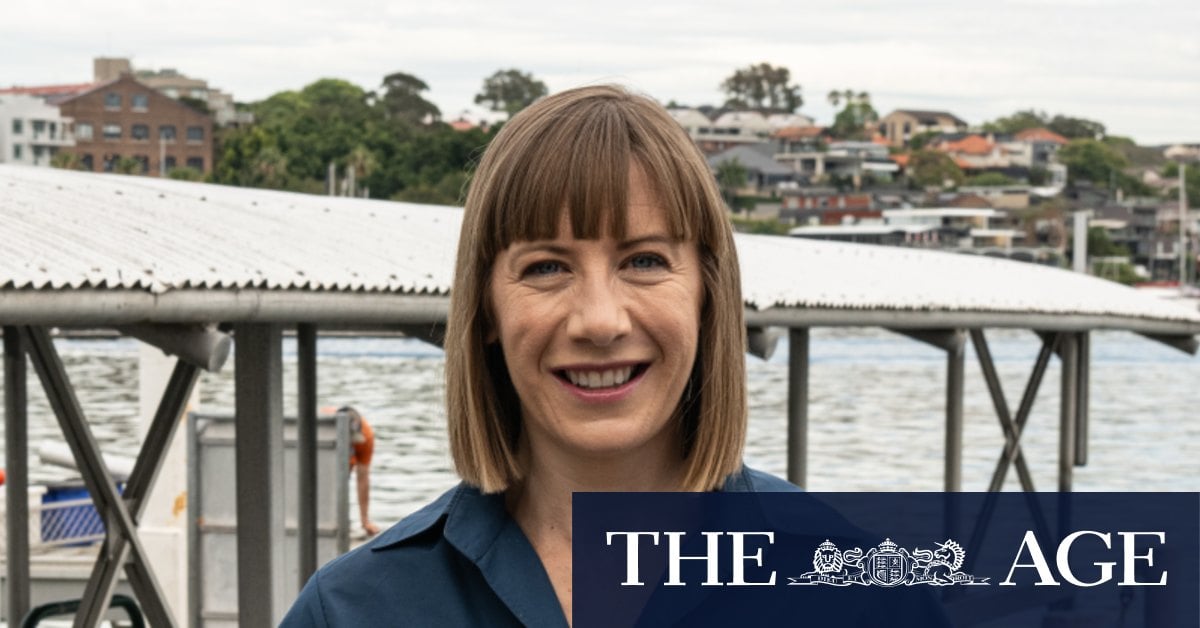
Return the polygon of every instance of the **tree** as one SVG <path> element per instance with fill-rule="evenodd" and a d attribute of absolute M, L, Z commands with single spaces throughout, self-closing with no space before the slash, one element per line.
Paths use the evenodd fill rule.
<path fill-rule="evenodd" d="M 1191 163 L 1186 166 L 1184 177 L 1184 185 L 1187 203 L 1190 208 L 1200 208 L 1200 163 Z M 1171 186 L 1168 192 L 1168 197 L 1177 200 L 1179 196 L 1179 188 L 1178 184 L 1179 174 L 1179 163 L 1173 161 L 1167 163 L 1162 172 L 1162 176 L 1168 180 L 1167 185 Z"/>
<path fill-rule="evenodd" d="M 1028 129 L 1045 127 L 1049 124 L 1050 118 L 1046 113 L 1031 109 L 1016 112 L 1009 116 L 998 118 L 996 120 L 984 123 L 982 129 L 986 132 L 1004 134 L 1015 134 Z"/>
<path fill-rule="evenodd" d="M 547 86 L 531 74 L 515 69 L 499 70 L 484 80 L 482 89 L 474 98 L 475 104 L 484 104 L 494 111 L 507 113 L 509 118 L 538 99 L 548 94 Z"/>
<path fill-rule="evenodd" d="M 1083 179 L 1106 187 L 1115 179 L 1116 173 L 1129 166 L 1129 161 L 1116 149 L 1095 139 L 1076 139 L 1061 148 L 1058 153 L 1058 161 L 1068 167 L 1068 178 L 1073 183 Z"/>
<path fill-rule="evenodd" d="M 386 113 L 389 117 L 401 119 L 414 124 L 422 124 L 427 121 L 436 121 L 440 119 L 441 113 L 437 106 L 426 100 L 421 94 L 429 89 L 428 85 L 416 76 L 401 72 L 395 72 L 384 77 L 381 88 L 383 92 L 380 103 Z"/>
<path fill-rule="evenodd" d="M 1102 123 L 1086 119 L 1067 116 L 1059 114 L 1054 116 L 1046 126 L 1051 130 L 1069 139 L 1078 139 L 1082 138 L 1093 139 L 1101 139 L 1105 136 L 1106 128 Z"/>
<path fill-rule="evenodd" d="M 963 172 L 957 165 L 950 156 L 942 152 L 928 149 L 923 149 L 911 153 L 906 170 L 911 181 L 921 187 L 955 187 L 961 184 L 964 178 Z"/>
<path fill-rule="evenodd" d="M 735 205 L 737 190 L 746 185 L 748 175 L 748 171 L 738 158 L 734 157 L 718 164 L 716 176 L 720 188 L 728 206 L 736 211 Z"/>
<path fill-rule="evenodd" d="M 978 175 L 966 178 L 965 185 L 986 187 L 989 186 L 1005 186 L 1015 184 L 1015 180 L 1000 172 L 986 172 Z"/>
<path fill-rule="evenodd" d="M 879 116 L 871 105 L 869 94 L 865 91 L 857 93 L 847 88 L 840 95 L 835 91 L 830 93 L 831 100 L 845 101 L 845 106 L 836 116 L 830 131 L 833 136 L 841 139 L 860 140 L 870 139 L 871 134 L 866 126 L 879 120 Z M 835 94 L 839 98 L 832 98 Z"/>
<path fill-rule="evenodd" d="M 50 162 L 51 167 L 62 169 L 77 170 L 83 169 L 82 159 L 77 153 L 60 151 L 55 153 Z"/>
<path fill-rule="evenodd" d="M 764 113 L 771 112 L 791 113 L 803 104 L 800 85 L 791 83 L 790 71 L 784 66 L 775 66 L 765 62 L 739 69 L 721 83 L 720 87 L 727 97 L 726 106 L 731 108 L 754 109 Z"/>

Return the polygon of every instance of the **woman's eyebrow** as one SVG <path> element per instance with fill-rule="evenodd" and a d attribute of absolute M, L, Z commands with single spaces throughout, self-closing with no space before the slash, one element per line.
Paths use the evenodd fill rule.
<path fill-rule="evenodd" d="M 527 242 L 514 245 L 511 257 L 515 258 L 534 253 L 549 253 L 557 255 L 567 255 L 569 252 L 568 248 L 551 242 Z"/>
<path fill-rule="evenodd" d="M 665 234 L 653 234 L 624 241 L 618 244 L 618 250 L 624 250 L 637 247 L 646 244 L 654 243 L 663 244 L 669 246 L 673 246 L 677 244 L 678 240 Z"/>

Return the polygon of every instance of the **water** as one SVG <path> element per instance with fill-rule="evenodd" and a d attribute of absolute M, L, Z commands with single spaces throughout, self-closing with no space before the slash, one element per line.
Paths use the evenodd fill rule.
<path fill-rule="evenodd" d="M 809 489 L 814 490 L 939 490 L 942 485 L 946 356 L 941 351 L 884 330 L 814 329 L 811 340 Z M 1135 335 L 1101 331 L 1092 336 L 1091 417 L 1088 466 L 1075 469 L 1075 490 L 1200 491 L 1200 360 Z M 377 432 L 372 478 L 372 517 L 383 526 L 392 523 L 456 483 L 445 446 L 441 352 L 413 340 L 325 338 L 319 342 L 319 403 L 323 406 L 354 405 L 366 414 Z M 129 455 L 137 449 L 137 342 L 124 340 L 60 340 L 56 342 L 96 438 L 105 452 Z M 786 342 L 769 363 L 749 357 L 750 429 L 745 457 L 748 464 L 782 476 L 786 470 Z M 964 406 L 965 420 L 964 489 L 985 490 L 1004 440 L 974 354 L 968 350 Z M 1057 482 L 1058 365 L 1052 360 L 1021 442 L 1037 489 L 1053 490 Z M 1014 414 L 1040 343 L 1030 331 L 989 331 L 990 345 L 1010 408 Z M 62 440 L 55 420 L 31 370 L 29 392 L 31 450 L 44 440 Z M 233 414 L 232 362 L 221 374 L 204 374 L 199 385 L 203 411 Z M 285 413 L 295 414 L 295 344 L 285 340 Z M 30 473 L 35 483 L 64 480 L 71 472 L 34 462 Z M 1005 489 L 1020 488 L 1014 473 L 1010 471 Z"/>

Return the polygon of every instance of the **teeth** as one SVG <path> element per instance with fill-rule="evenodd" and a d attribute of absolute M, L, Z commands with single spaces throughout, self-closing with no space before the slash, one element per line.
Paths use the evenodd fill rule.
<path fill-rule="evenodd" d="M 565 371 L 567 377 L 572 384 L 585 388 L 603 388 L 619 386 L 628 381 L 632 374 L 633 367 L 626 367 L 618 369 L 611 369 L 603 371 Z"/>

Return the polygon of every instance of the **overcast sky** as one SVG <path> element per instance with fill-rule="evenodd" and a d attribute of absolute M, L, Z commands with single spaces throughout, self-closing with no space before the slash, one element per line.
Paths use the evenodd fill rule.
<path fill-rule="evenodd" d="M 1113 134 L 1132 136 L 1140 143 L 1200 142 L 1200 2 L 1194 0 L 1120 2 L 1089 0 L 770 1 L 607 0 L 599 2 L 464 0 L 390 2 L 377 0 L 105 0 L 6 0 L 0 19 L 0 86 L 90 81 L 94 56 L 128 56 L 138 69 L 171 67 L 232 93 L 240 101 L 252 101 L 326 77 L 342 78 L 372 90 L 386 73 L 400 70 L 419 76 L 431 86 L 428 95 L 448 119 L 471 107 L 484 77 L 498 69 L 512 67 L 533 73 L 554 91 L 596 82 L 622 82 L 665 102 L 720 104 L 719 83 L 735 68 L 763 61 L 788 67 L 804 92 L 802 111 L 828 125 L 833 113 L 824 96 L 832 89 L 868 90 L 881 116 L 896 108 L 946 109 L 974 124 L 1029 107 L 1098 120 Z"/>

